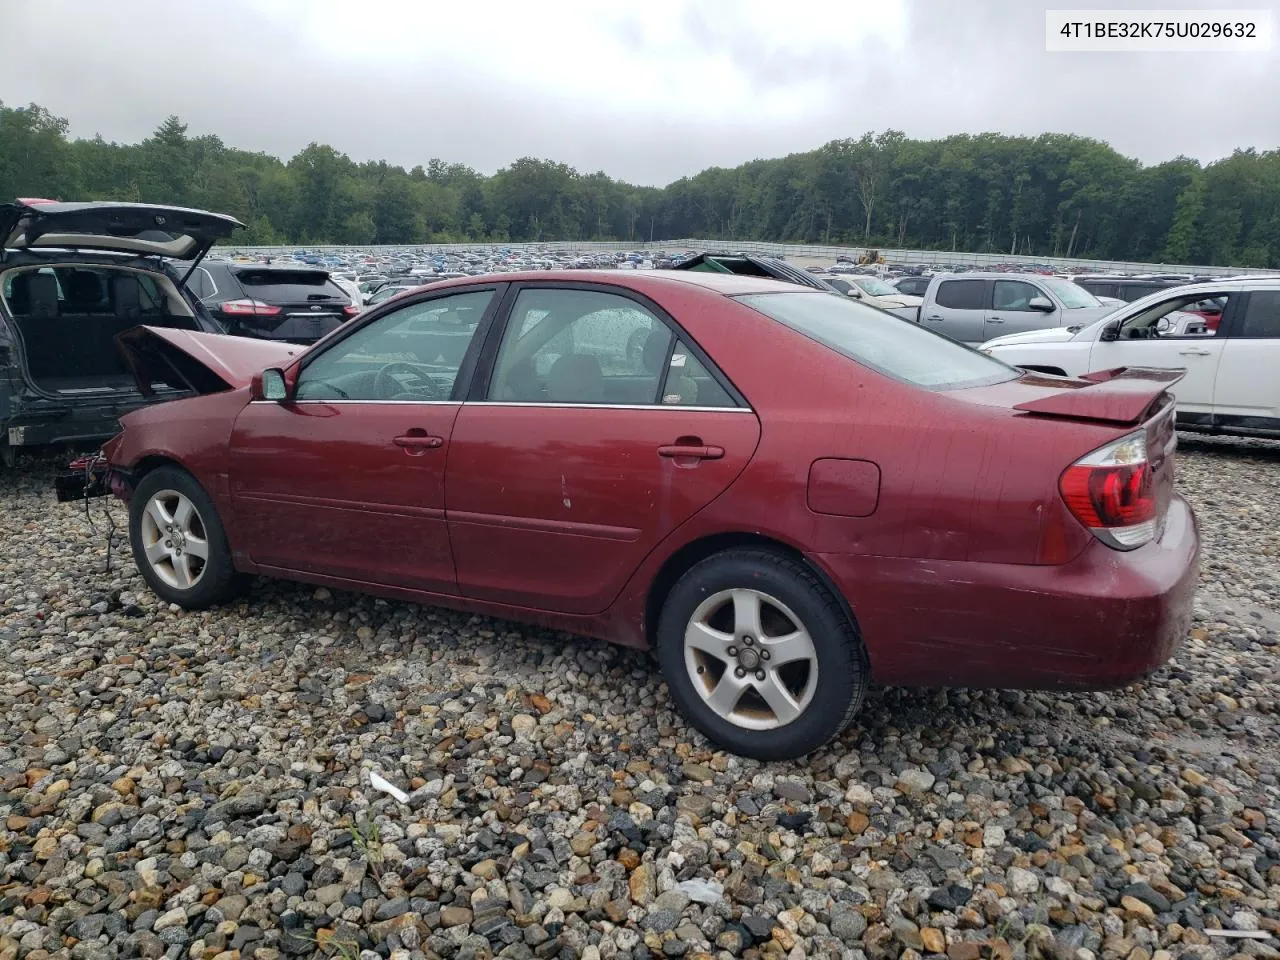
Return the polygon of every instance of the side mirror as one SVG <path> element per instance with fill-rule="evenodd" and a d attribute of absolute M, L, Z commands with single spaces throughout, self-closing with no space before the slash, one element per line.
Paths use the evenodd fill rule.
<path fill-rule="evenodd" d="M 1165 316 L 1158 319 L 1155 328 L 1157 332 L 1162 334 L 1167 333 L 1174 327 L 1169 317 Z"/>
<path fill-rule="evenodd" d="M 288 400 L 288 386 L 282 370 L 278 368 L 270 368 L 253 377 L 251 384 L 251 399 L 256 400 L 280 402 Z"/>
<path fill-rule="evenodd" d="M 1105 342 L 1111 342 L 1118 341 L 1119 337 L 1119 325 L 1110 325 L 1105 327 L 1100 331 L 1099 340 Z"/>
<path fill-rule="evenodd" d="M 855 284 L 851 284 L 848 291 L 848 295 L 855 298 L 862 298 L 863 293 L 860 287 Z"/>
<path fill-rule="evenodd" d="M 1031 310 L 1043 312 L 1053 312 L 1055 308 L 1052 302 L 1043 296 L 1031 297 L 1028 302 L 1028 306 Z"/>

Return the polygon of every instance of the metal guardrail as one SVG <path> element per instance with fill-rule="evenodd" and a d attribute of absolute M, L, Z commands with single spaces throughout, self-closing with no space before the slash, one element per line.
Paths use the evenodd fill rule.
<path fill-rule="evenodd" d="M 757 241 L 690 239 L 637 243 L 614 241 L 556 241 L 536 243 L 462 243 L 365 246 L 347 245 L 236 246 L 226 248 L 228 252 L 273 256 L 287 255 L 299 250 L 318 253 L 360 250 L 372 253 L 434 252 L 458 252 L 485 249 L 508 249 L 513 251 L 546 252 L 668 251 L 731 252 L 791 258 L 802 257 L 835 260 L 839 255 L 856 258 L 866 252 L 867 247 L 786 244 Z M 910 265 L 946 264 L 973 267 L 988 267 L 1005 264 L 1020 264 L 1064 271 L 1081 269 L 1101 273 L 1176 273 L 1223 276 L 1276 274 L 1274 269 L 1155 263 L 1074 258 L 1032 257 L 993 253 L 955 252 L 927 250 L 875 248 L 886 261 Z"/>

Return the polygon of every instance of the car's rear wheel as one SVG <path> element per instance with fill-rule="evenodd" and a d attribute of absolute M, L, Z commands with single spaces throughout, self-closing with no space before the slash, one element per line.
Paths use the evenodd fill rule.
<path fill-rule="evenodd" d="M 153 470 L 142 478 L 130 499 L 130 537 L 133 554 L 140 573 L 154 592 L 164 600 L 187 609 L 200 609 L 217 603 L 231 596 L 244 580 L 234 569 L 224 529 L 211 500 L 195 478 L 179 467 L 165 466 Z"/>
<path fill-rule="evenodd" d="M 861 641 L 837 600 L 802 562 L 768 550 L 740 549 L 717 554 L 694 565 L 671 589 L 659 618 L 656 652 L 675 701 L 692 724 L 711 740 L 736 753 L 762 760 L 793 759 L 812 752 L 840 733 L 860 705 L 867 686 L 868 671 Z"/>

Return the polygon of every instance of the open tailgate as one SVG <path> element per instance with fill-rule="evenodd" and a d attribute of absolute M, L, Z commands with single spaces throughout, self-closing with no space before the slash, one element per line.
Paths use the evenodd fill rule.
<path fill-rule="evenodd" d="M 1140 424 L 1167 402 L 1166 394 L 1169 387 L 1185 376 L 1186 370 L 1130 367 L 1120 367 L 1088 374 L 1071 381 L 1063 381 L 1063 390 L 1017 404 L 1012 409 L 1027 413 L 1045 416 L 1087 420 L 1123 425 Z"/>

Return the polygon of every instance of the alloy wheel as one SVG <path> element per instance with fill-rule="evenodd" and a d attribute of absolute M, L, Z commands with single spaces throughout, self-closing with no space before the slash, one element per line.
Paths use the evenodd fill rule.
<path fill-rule="evenodd" d="M 147 561 L 157 576 L 174 589 L 189 590 L 199 583 L 208 564 L 209 546 L 205 525 L 197 509 L 187 496 L 171 489 L 165 489 L 154 494 L 147 503 L 141 518 L 141 539 Z"/>
<path fill-rule="evenodd" d="M 796 720 L 812 702 L 818 679 L 818 659 L 812 638 L 800 618 L 778 599 L 750 587 L 718 591 L 700 603 L 685 626 L 684 661 L 695 691 L 716 715 L 743 729 L 772 730 Z"/>

